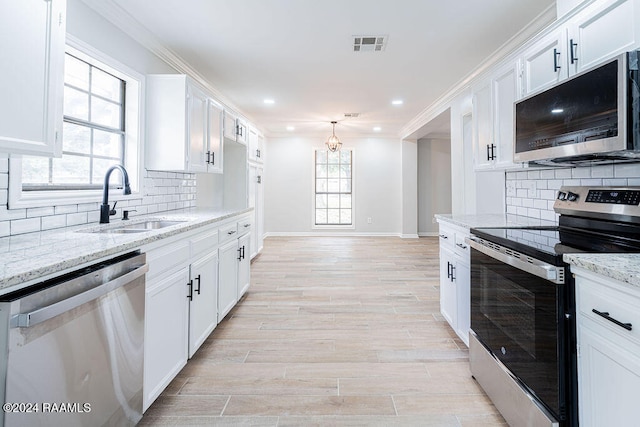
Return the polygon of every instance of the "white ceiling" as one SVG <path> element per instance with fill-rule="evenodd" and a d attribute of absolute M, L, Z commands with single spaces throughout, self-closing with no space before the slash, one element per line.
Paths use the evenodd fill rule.
<path fill-rule="evenodd" d="M 215 88 L 268 135 L 293 134 L 330 135 L 330 120 L 338 120 L 336 135 L 374 135 L 373 126 L 379 126 L 381 135 L 399 136 L 402 128 L 450 88 L 469 74 L 485 59 L 552 4 L 553 0 L 203 0 L 111 0 L 145 27 L 164 45 L 193 67 Z M 382 52 L 353 53 L 353 35 L 388 35 L 386 49 Z M 358 119 L 344 119 L 344 113 L 360 112 Z M 396 107 L 390 103 L 395 99 L 402 99 L 404 104 Z M 275 105 L 264 105 L 265 98 L 274 99 Z M 286 131 L 287 126 L 294 126 L 296 131 Z"/>

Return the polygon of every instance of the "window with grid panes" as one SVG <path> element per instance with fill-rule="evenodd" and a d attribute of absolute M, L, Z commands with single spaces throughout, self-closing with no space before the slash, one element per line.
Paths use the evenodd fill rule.
<path fill-rule="evenodd" d="M 328 150 L 315 150 L 315 225 L 337 226 L 342 225 L 352 225 L 352 151 L 344 149 L 336 152 L 332 152 Z"/>
<path fill-rule="evenodd" d="M 125 81 L 87 62 L 67 53 L 65 57 L 65 65 L 63 123 L 63 150 L 61 158 L 50 158 L 23 156 L 22 165 L 22 191 L 73 189 L 91 189 L 102 188 L 104 177 L 107 169 L 115 164 L 124 164 L 125 110 Z M 123 178 L 119 174 L 112 176 L 112 183 L 116 183 Z"/>

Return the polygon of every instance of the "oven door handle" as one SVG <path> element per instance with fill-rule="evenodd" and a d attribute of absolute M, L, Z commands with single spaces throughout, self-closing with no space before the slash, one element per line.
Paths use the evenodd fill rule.
<path fill-rule="evenodd" d="M 493 244 L 498 250 L 483 244 L 481 240 L 473 237 L 469 237 L 464 239 L 471 247 L 488 256 L 513 267 L 549 281 L 558 284 L 564 284 L 564 267 L 555 266 L 539 260 L 534 259 L 529 257 L 527 261 L 524 261 L 515 256 L 504 253 L 508 250 L 499 245 Z M 518 253 L 514 251 L 509 251 L 512 253 Z"/>

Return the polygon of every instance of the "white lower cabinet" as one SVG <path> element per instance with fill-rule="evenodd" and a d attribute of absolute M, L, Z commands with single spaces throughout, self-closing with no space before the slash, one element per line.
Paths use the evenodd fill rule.
<path fill-rule="evenodd" d="M 251 249 L 250 244 L 252 225 L 250 216 L 245 216 L 236 223 L 231 225 L 235 228 L 227 229 L 221 229 L 221 239 L 227 239 L 226 243 L 222 244 L 219 249 L 220 263 L 220 273 L 218 309 L 218 323 L 222 320 L 246 292 L 250 285 L 250 259 Z"/>
<path fill-rule="evenodd" d="M 205 246 L 207 242 L 216 242 L 212 248 L 202 250 L 199 255 L 195 256 L 196 260 L 191 263 L 190 268 L 189 292 L 188 296 L 189 304 L 189 358 L 191 358 L 217 325 L 218 293 L 218 254 L 217 245 L 218 233 L 217 229 L 192 240 L 192 251 L 196 245 Z"/>
<path fill-rule="evenodd" d="M 464 343 L 469 345 L 470 311 L 470 260 L 469 248 L 465 241 L 469 234 L 468 230 L 441 222 L 439 227 L 440 245 L 440 302 L 441 314 Z"/>
<path fill-rule="evenodd" d="M 576 296 L 578 360 L 579 418 L 580 426 L 588 427 L 609 426 L 636 426 L 640 417 L 640 410 L 638 406 L 637 392 L 640 387 L 640 313 L 637 308 L 640 304 L 640 289 L 572 266 L 571 271 L 575 274 Z"/>
<path fill-rule="evenodd" d="M 188 354 L 189 305 L 187 284 L 189 280 L 189 241 L 177 242 L 146 252 L 149 266 L 146 282 L 145 316 L 143 409 L 146 410 L 187 363 Z"/>
<path fill-rule="evenodd" d="M 238 277 L 237 272 L 238 258 L 239 256 L 237 239 L 232 239 L 219 248 L 219 254 L 220 258 L 219 267 L 220 269 L 219 274 L 218 323 L 225 317 L 238 301 L 237 289 Z"/>

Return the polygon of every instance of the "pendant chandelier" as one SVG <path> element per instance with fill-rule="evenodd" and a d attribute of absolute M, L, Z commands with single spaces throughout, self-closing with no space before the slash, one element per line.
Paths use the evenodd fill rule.
<path fill-rule="evenodd" d="M 331 152 L 339 151 L 341 148 L 342 144 L 338 137 L 335 134 L 335 126 L 337 122 L 336 121 L 332 121 L 333 128 L 332 135 L 327 139 L 326 144 L 328 148 Z"/>

